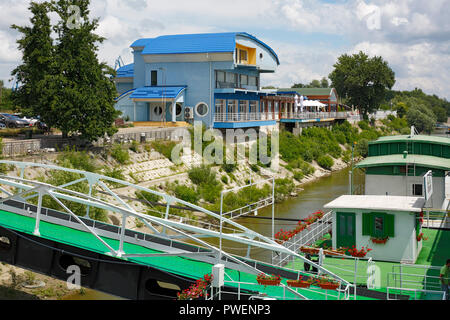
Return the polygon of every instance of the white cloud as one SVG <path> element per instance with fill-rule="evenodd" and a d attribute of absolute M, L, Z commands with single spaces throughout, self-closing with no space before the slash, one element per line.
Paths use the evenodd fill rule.
<path fill-rule="evenodd" d="M 355 0 L 328 2 L 321 0 L 230 0 L 226 1 L 206 0 L 187 1 L 183 0 L 153 1 L 135 0 L 92 0 L 91 5 L 91 17 L 100 17 L 98 33 L 108 39 L 100 46 L 99 58 L 113 66 L 116 58 L 121 55 L 126 64 L 133 61 L 129 45 L 138 38 L 170 34 L 233 31 L 245 31 L 255 34 L 274 49 L 280 57 L 281 65 L 276 73 L 263 75 L 261 84 L 271 84 L 279 86 L 289 86 L 296 82 L 306 82 L 326 76 L 330 73 L 339 55 L 362 50 L 371 55 L 381 55 L 396 72 L 397 80 L 395 88 L 404 89 L 422 88 L 427 92 L 450 98 L 450 78 L 444 71 L 449 70 L 450 38 L 450 7 L 447 0 L 434 0 L 430 3 L 419 0 Z M 0 79 L 8 79 L 11 71 L 20 61 L 20 55 L 15 42 L 19 34 L 8 27 L 13 24 L 23 25 L 29 23 L 28 0 L 0 0 Z M 380 13 L 380 19 L 373 15 L 378 9 Z"/>

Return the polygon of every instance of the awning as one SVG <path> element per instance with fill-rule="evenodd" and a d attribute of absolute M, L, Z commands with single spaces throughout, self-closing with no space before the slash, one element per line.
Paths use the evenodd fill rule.
<path fill-rule="evenodd" d="M 152 100 L 171 99 L 175 99 L 188 87 L 184 86 L 155 86 L 153 87 L 143 87 L 135 89 L 133 93 L 130 96 L 131 99 L 136 100 L 146 100 L 150 101 Z"/>

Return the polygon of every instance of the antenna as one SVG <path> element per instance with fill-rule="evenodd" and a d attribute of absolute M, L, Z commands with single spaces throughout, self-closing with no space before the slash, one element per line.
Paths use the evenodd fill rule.
<path fill-rule="evenodd" d="M 121 56 L 119 56 L 115 61 L 115 66 L 114 68 L 116 71 L 124 65 L 124 63 Z"/>

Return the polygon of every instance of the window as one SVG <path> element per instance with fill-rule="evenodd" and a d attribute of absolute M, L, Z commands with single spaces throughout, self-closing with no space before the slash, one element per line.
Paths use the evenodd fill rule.
<path fill-rule="evenodd" d="M 151 86 L 157 86 L 157 72 L 156 70 L 152 70 L 151 73 Z"/>
<path fill-rule="evenodd" d="M 246 75 L 240 75 L 240 78 L 241 86 L 244 85 L 248 85 L 248 76 Z"/>
<path fill-rule="evenodd" d="M 202 103 L 197 104 L 195 108 L 195 110 L 198 116 L 202 117 L 205 116 L 208 112 L 208 105 L 206 103 L 200 102 Z"/>
<path fill-rule="evenodd" d="M 154 114 L 158 116 L 160 116 L 162 113 L 162 107 L 160 106 L 155 106 L 153 109 Z"/>
<path fill-rule="evenodd" d="M 182 113 L 182 103 L 176 103 L 176 115 L 177 117 L 181 115 Z M 171 114 L 172 114 L 172 105 L 169 109 Z"/>
<path fill-rule="evenodd" d="M 368 213 L 363 213 L 362 225 L 362 234 L 367 236 L 378 237 L 394 237 L 395 231 L 395 215 L 378 212 L 372 212 Z"/>
<path fill-rule="evenodd" d="M 225 72 L 221 71 L 217 71 L 216 75 L 217 81 L 221 82 L 225 82 Z"/>
<path fill-rule="evenodd" d="M 240 49 L 239 52 L 239 63 L 246 62 L 247 62 L 247 58 L 248 54 L 246 50 L 244 50 Z"/>
<path fill-rule="evenodd" d="M 253 86 L 257 86 L 257 77 L 250 76 L 248 79 L 248 85 Z"/>
<path fill-rule="evenodd" d="M 422 196 L 423 194 L 423 185 L 421 184 L 413 184 L 412 187 L 412 194 L 415 196 Z"/>

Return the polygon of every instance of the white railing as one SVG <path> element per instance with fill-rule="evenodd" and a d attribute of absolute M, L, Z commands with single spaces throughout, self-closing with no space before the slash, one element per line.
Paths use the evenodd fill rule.
<path fill-rule="evenodd" d="M 450 229 L 450 221 L 449 212 L 446 210 L 424 210 L 424 214 L 422 228 L 427 228 Z"/>
<path fill-rule="evenodd" d="M 214 121 L 217 122 L 229 122 L 250 121 L 273 120 L 278 120 L 278 114 L 276 113 L 265 113 L 255 112 L 251 112 L 249 113 L 215 113 L 215 116 Z"/>
<path fill-rule="evenodd" d="M 388 273 L 387 278 L 387 286 L 391 285 L 392 286 L 407 289 L 419 289 L 439 291 L 440 289 L 440 284 L 439 275 L 440 267 L 436 266 L 413 265 L 405 264 L 398 265 L 392 265 L 392 272 Z"/>
<path fill-rule="evenodd" d="M 317 241 L 321 239 L 328 233 L 332 230 L 332 211 L 328 211 L 330 212 L 325 213 L 323 217 L 310 225 L 306 228 L 287 241 L 283 242 L 283 246 L 297 253 L 302 246 L 308 246 L 313 244 Z M 289 262 L 289 258 L 294 258 L 289 255 L 285 254 L 281 254 L 276 258 L 277 262 L 277 265 L 281 266 Z"/>
<path fill-rule="evenodd" d="M 287 113 L 282 113 L 281 116 L 282 119 L 300 119 L 304 120 L 311 119 L 317 119 L 338 118 L 347 118 L 350 116 L 349 112 L 291 112 Z"/>
<path fill-rule="evenodd" d="M 433 299 L 429 298 L 429 300 L 445 300 L 446 296 L 445 292 L 441 291 L 426 290 L 420 289 L 410 289 L 391 287 L 387 287 L 387 300 L 397 300 L 396 297 L 399 295 L 404 296 L 403 291 L 409 292 L 413 292 L 414 294 L 414 300 L 422 300 L 421 297 L 417 298 L 417 293 L 423 293 L 426 295 L 431 295 L 437 298 Z M 393 294 L 392 291 L 396 291 Z M 390 297 L 392 296 L 395 297 L 395 298 Z"/>

